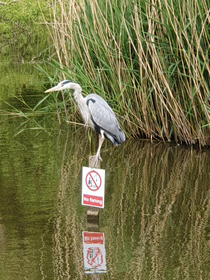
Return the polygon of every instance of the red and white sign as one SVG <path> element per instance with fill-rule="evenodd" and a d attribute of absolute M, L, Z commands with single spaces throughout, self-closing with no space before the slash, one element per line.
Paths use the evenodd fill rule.
<path fill-rule="evenodd" d="M 94 169 L 87 167 L 83 167 L 82 170 L 82 205 L 95 207 L 100 208 L 104 208 L 104 196 L 105 176 L 105 170 L 101 169 Z"/>
<path fill-rule="evenodd" d="M 83 249 L 84 267 L 85 273 L 106 273 L 106 265 L 105 246 L 105 241 L 104 234 L 99 232 L 83 232 Z"/>

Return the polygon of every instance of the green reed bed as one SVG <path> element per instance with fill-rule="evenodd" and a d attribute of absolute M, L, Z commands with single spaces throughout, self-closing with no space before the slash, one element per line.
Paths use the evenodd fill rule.
<path fill-rule="evenodd" d="M 128 135 L 137 138 L 143 137 L 168 141 L 173 140 L 190 144 L 198 143 L 202 146 L 210 143 L 210 108 L 209 95 L 210 67 L 209 63 L 210 53 L 210 2 L 206 0 L 177 1 L 167 0 L 154 0 L 150 1 L 136 0 L 131 1 L 123 0 L 112 0 L 102 1 L 98 0 L 70 1 L 60 0 L 51 4 L 51 22 L 45 22 L 53 40 L 58 59 L 58 63 L 53 62 L 52 65 L 61 72 L 61 77 L 71 79 L 81 84 L 85 94 L 92 91 L 100 95 L 106 99 L 119 117 L 121 123 Z M 60 79 L 56 77 L 56 82 Z"/>

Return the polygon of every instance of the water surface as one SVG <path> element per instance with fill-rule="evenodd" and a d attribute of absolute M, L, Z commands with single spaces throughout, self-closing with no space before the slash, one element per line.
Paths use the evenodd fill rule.
<path fill-rule="evenodd" d="M 154 143 L 143 141 L 129 140 L 117 148 L 106 142 L 102 149 L 102 159 L 101 168 L 106 169 L 105 208 L 100 210 L 98 230 L 104 233 L 105 241 L 107 273 L 93 279 L 167 279 L 210 279 L 210 186 L 209 182 L 210 172 L 210 153 L 208 149 L 199 150 L 192 147 L 178 146 L 174 144 Z M 97 139 L 93 133 L 91 144 L 85 128 L 76 128 L 63 125 L 60 129 L 55 119 L 49 120 L 50 130 L 26 129 L 20 134 L 22 118 L 1 117 L 0 133 L 0 279 L 91 279 L 91 276 L 84 273 L 82 239 L 82 231 L 88 230 L 87 217 L 87 208 L 81 205 L 81 168 L 88 165 L 88 157 L 97 149 Z M 39 118 L 36 123 L 42 123 Z"/>
<path fill-rule="evenodd" d="M 15 114 L 7 113 L 11 108 L 8 103 L 18 110 L 26 110 L 28 103 L 32 109 L 43 96 L 45 78 L 31 65 L 10 65 L 1 63 L 4 74 L 0 80 L 1 91 L 0 107 L 1 111 L 0 120 L 0 279 L 13 280 L 34 279 L 124 279 L 128 280 L 139 279 L 145 280 L 194 279 L 210 280 L 210 150 L 206 148 L 202 150 L 174 144 L 154 143 L 147 141 L 128 140 L 116 148 L 106 141 L 103 145 L 101 155 L 103 159 L 100 167 L 106 170 L 105 193 L 105 208 L 99 211 L 99 222 L 87 220 L 87 207 L 81 206 L 81 166 L 88 166 L 89 155 L 95 153 L 97 148 L 97 138 L 94 133 L 90 136 L 83 126 L 60 125 L 56 116 L 40 115 L 40 117 L 19 117 Z M 82 232 L 91 229 L 104 233 L 105 242 L 107 274 L 86 275 L 84 269 Z"/>

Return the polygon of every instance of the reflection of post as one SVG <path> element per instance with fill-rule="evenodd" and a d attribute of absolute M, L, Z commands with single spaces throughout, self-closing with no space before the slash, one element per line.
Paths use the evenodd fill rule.
<path fill-rule="evenodd" d="M 87 209 L 87 216 L 88 230 L 98 231 L 99 219 L 99 209 L 95 207 L 90 207 L 90 205 Z M 94 156 L 90 156 L 89 159 L 89 167 L 93 168 L 99 168 L 100 170 L 100 161 L 97 161 L 97 162 L 96 166 L 94 166 L 96 161 L 96 157 Z"/>

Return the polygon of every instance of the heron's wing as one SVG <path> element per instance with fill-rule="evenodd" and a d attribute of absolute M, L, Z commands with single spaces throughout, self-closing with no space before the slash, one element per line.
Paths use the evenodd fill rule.
<path fill-rule="evenodd" d="M 104 130 L 105 134 L 110 141 L 116 145 L 121 143 L 121 142 L 125 141 L 125 136 L 123 132 L 120 128 L 118 122 L 118 121 L 112 109 L 111 108 L 103 98 L 95 94 L 91 94 L 87 96 L 86 101 L 87 106 L 88 106 L 92 122 L 93 122 L 95 130 L 99 133 L 100 133 L 100 129 Z"/>

